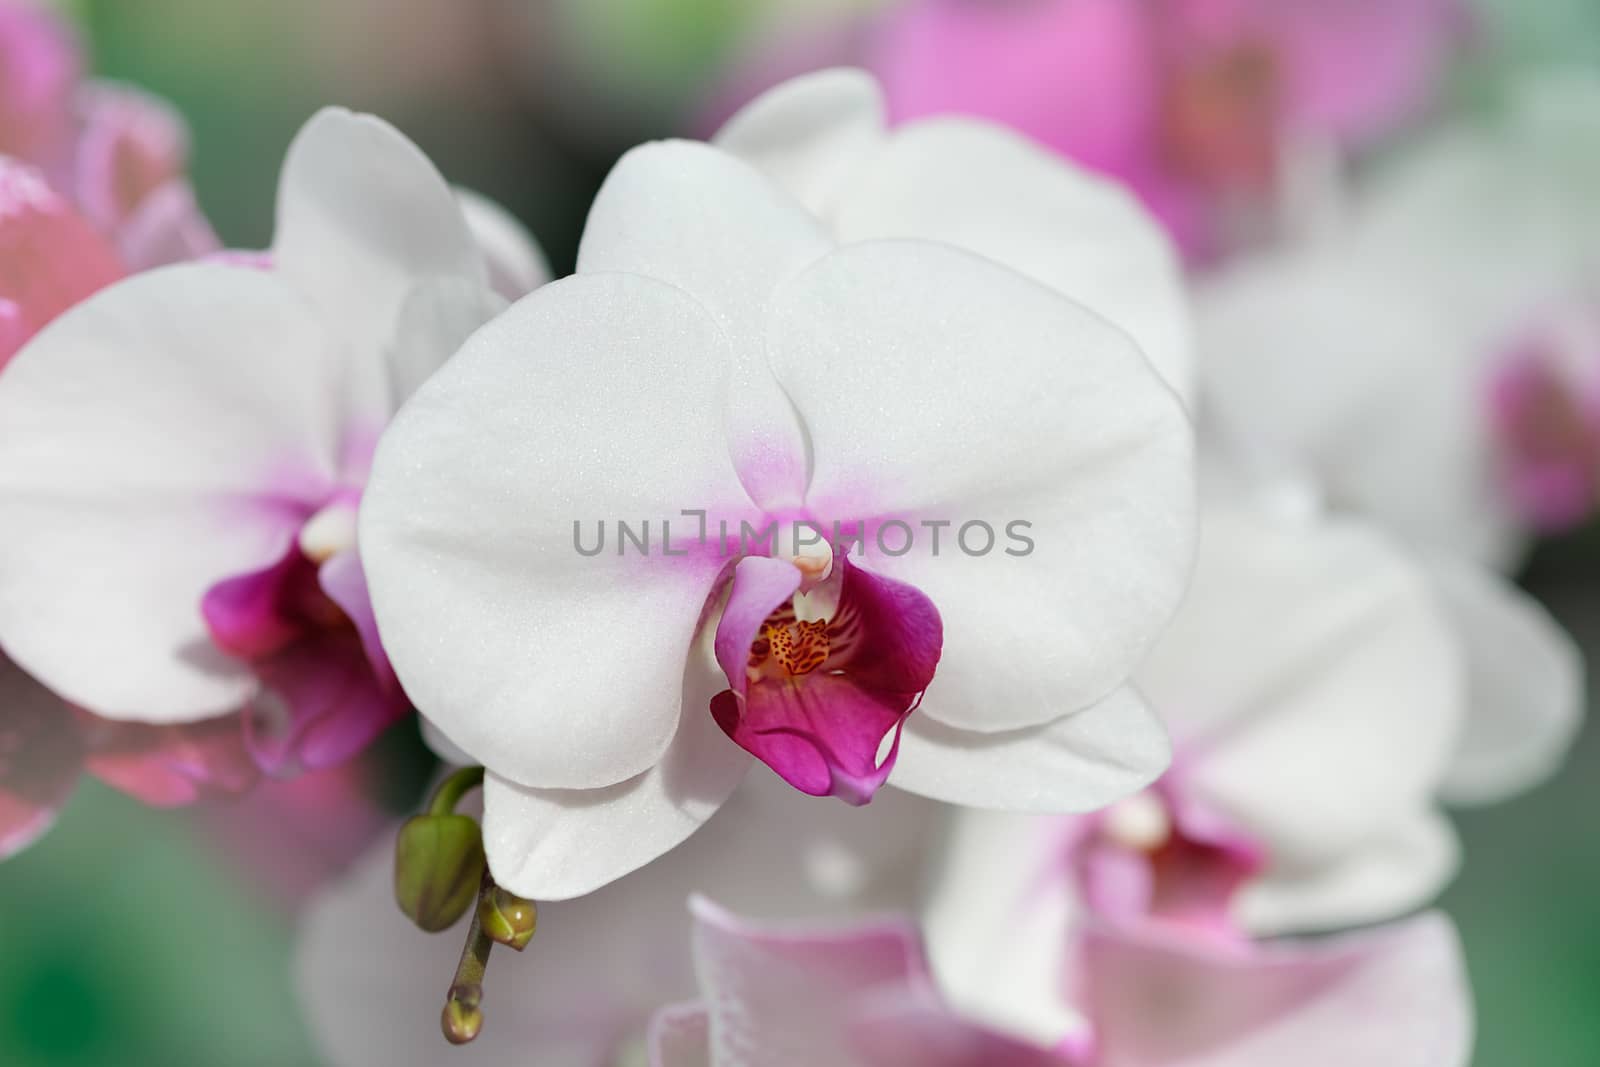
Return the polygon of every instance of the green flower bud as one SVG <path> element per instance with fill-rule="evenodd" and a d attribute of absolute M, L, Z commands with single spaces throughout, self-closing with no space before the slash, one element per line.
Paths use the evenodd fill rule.
<path fill-rule="evenodd" d="M 496 885 L 493 890 L 479 898 L 478 916 L 483 932 L 496 942 L 520 951 L 524 949 L 535 933 L 537 918 L 535 904 L 514 895 Z"/>
<path fill-rule="evenodd" d="M 468 816 L 424 814 L 412 817 L 402 826 L 397 841 L 395 859 L 395 894 L 400 910 L 425 932 L 437 932 L 449 928 L 464 915 L 477 895 L 485 870 L 485 858 L 479 825 Z"/>
<path fill-rule="evenodd" d="M 441 1027 L 443 1034 L 450 1043 L 456 1045 L 468 1044 L 477 1038 L 483 1026 L 483 1013 L 481 1009 L 482 991 L 481 986 L 457 986 L 452 989 L 442 1012 Z"/>

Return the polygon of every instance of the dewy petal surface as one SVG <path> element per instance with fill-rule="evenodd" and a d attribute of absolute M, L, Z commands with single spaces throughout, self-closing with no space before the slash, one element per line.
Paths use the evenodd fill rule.
<path fill-rule="evenodd" d="M 1131 687 L 1121 687 L 1099 702 L 1043 725 L 1004 732 L 967 731 L 925 718 L 920 710 L 908 719 L 891 785 L 923 796 L 962 806 L 1012 812 L 1059 813 L 1092 811 L 1140 790 L 1167 769 L 1173 753 L 1160 719 Z"/>
<path fill-rule="evenodd" d="M 725 560 L 693 543 L 696 519 L 673 522 L 674 557 L 663 554 L 660 524 L 688 508 L 737 519 L 751 512 L 729 461 L 723 418 L 730 356 L 715 322 L 694 301 L 663 283 L 628 275 L 579 276 L 543 287 L 482 330 L 403 409 L 380 446 L 362 508 L 361 551 L 383 640 L 406 691 L 424 714 L 460 747 L 505 779 L 540 788 L 595 788 L 623 782 L 655 765 L 678 730 L 684 669 L 703 605 Z M 615 522 L 638 523 L 652 519 L 651 554 L 622 553 Z M 577 534 L 587 550 L 603 520 L 611 534 L 598 555 L 580 555 Z"/>
<path fill-rule="evenodd" d="M 766 508 L 793 507 L 804 492 L 807 476 L 805 439 L 788 400 L 774 384 L 763 360 L 766 325 L 775 288 L 826 252 L 832 244 L 815 219 L 785 191 L 744 162 L 705 144 L 681 141 L 646 144 L 627 153 L 610 174 L 592 206 L 578 257 L 578 273 L 614 271 L 644 275 L 677 286 L 702 304 L 716 320 L 731 345 L 733 403 L 727 416 L 736 468 L 752 499 Z"/>
<path fill-rule="evenodd" d="M 518 895 L 537 900 L 562 900 L 583 896 L 633 871 L 679 845 L 713 815 L 745 777 L 751 757 L 724 737 L 706 708 L 722 681 L 706 655 L 692 656 L 683 689 L 684 712 L 676 736 L 658 764 L 630 780 L 600 790 L 527 789 L 490 773 L 484 783 L 484 842 L 490 865 L 497 881 Z"/>
<path fill-rule="evenodd" d="M 712 143 L 749 163 L 790 192 L 812 212 L 824 216 L 855 171 L 887 135 L 884 95 L 874 79 L 861 70 L 833 69 L 802 76 L 786 82 L 745 105 L 717 133 Z"/>
<path fill-rule="evenodd" d="M 809 431 L 815 459 L 806 508 L 822 521 L 872 519 L 947 523 L 937 557 L 925 528 L 908 554 L 892 558 L 872 545 L 866 559 L 875 570 L 916 587 L 937 606 L 945 626 L 943 659 L 918 713 L 962 729 L 1001 731 L 1039 725 L 1102 699 L 1126 678 L 1178 604 L 1188 573 L 1194 535 L 1192 438 L 1182 405 L 1124 333 L 1051 289 L 970 253 L 931 243 L 885 240 L 840 248 L 781 289 L 767 339 L 773 368 Z M 989 522 L 995 538 L 989 553 L 969 555 L 953 543 L 971 521 Z M 1030 522 L 1031 552 L 1006 535 L 1012 522 Z M 980 531 L 967 531 L 976 553 L 986 540 Z M 904 535 L 890 534 L 893 552 Z"/>
<path fill-rule="evenodd" d="M 1175 391 L 1189 401 L 1194 393 L 1194 359 L 1187 302 L 1178 257 L 1159 225 L 1124 187 L 1068 164 L 1002 126 L 951 116 L 898 127 L 848 184 L 831 216 L 833 230 L 842 242 L 889 238 L 914 238 L 948 243 L 991 258 L 1060 291 L 1125 330 Z"/>
<path fill-rule="evenodd" d="M 218 266 L 188 266 L 153 272 L 123 282 L 66 313 L 13 360 L 0 380 L 0 491 L 7 499 L 6 522 L 0 526 L 0 636 L 16 660 L 63 696 L 106 717 L 175 722 L 207 717 L 237 708 L 256 691 L 249 669 L 213 647 L 199 609 L 203 593 L 219 580 L 262 567 L 332 480 L 339 439 L 337 367 L 307 305 L 266 273 Z"/>
<path fill-rule="evenodd" d="M 372 346 L 390 338 L 402 302 L 418 282 L 440 276 L 460 277 L 488 285 L 488 268 L 453 192 L 425 155 L 396 129 L 375 117 L 329 107 L 308 121 L 288 150 L 279 184 L 273 258 L 276 271 L 318 305 L 352 342 L 357 360 L 352 362 L 350 392 L 354 414 L 383 417 L 390 412 L 381 363 L 363 359 Z"/>
<path fill-rule="evenodd" d="M 1435 591 L 1463 643 L 1468 674 L 1468 713 L 1443 785 L 1443 798 L 1454 803 L 1480 804 L 1506 800 L 1555 774 L 1583 723 L 1585 669 L 1582 654 L 1572 639 L 1538 602 L 1501 577 L 1469 564 L 1439 560 L 1429 567 Z"/>

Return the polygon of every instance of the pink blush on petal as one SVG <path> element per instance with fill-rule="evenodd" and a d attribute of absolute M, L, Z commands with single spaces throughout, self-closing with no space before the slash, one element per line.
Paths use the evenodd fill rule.
<path fill-rule="evenodd" d="M 246 748 L 241 718 L 236 714 L 196 723 L 170 726 L 112 722 L 79 711 L 80 727 L 90 750 L 84 770 L 109 785 L 154 807 L 182 807 L 207 798 L 240 795 L 256 785 L 260 773 Z"/>
<path fill-rule="evenodd" d="M 76 192 L 86 216 L 106 233 L 116 233 L 138 212 L 152 194 L 185 176 L 188 154 L 188 134 L 182 121 L 168 105 L 140 91 L 120 86 L 96 85 L 84 90 L 81 108 L 84 118 L 77 153 Z"/>

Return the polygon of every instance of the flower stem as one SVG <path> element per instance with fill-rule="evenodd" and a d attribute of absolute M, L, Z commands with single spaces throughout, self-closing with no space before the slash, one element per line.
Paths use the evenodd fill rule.
<path fill-rule="evenodd" d="M 447 1040 L 456 1045 L 466 1044 L 474 1040 L 481 1031 L 483 1023 L 483 982 L 489 956 L 495 942 L 483 929 L 478 908 L 473 908 L 466 940 L 441 1017 L 441 1028 Z M 486 869 L 481 880 L 479 895 L 480 902 L 493 892 L 495 884 Z M 477 774 L 481 780 L 481 768 Z"/>
<path fill-rule="evenodd" d="M 457 770 L 441 782 L 436 788 L 429 802 L 428 813 L 434 815 L 446 815 L 453 814 L 462 797 L 471 790 L 480 786 L 484 779 L 484 769 L 480 767 L 470 767 Z"/>

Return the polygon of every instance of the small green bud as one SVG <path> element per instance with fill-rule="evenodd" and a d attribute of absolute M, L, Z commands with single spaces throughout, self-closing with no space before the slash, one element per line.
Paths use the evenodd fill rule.
<path fill-rule="evenodd" d="M 481 985 L 453 986 L 442 1012 L 441 1029 L 447 1040 L 454 1045 L 468 1044 L 477 1038 L 483 1026 L 483 1013 L 481 1009 L 482 993 Z"/>
<path fill-rule="evenodd" d="M 423 814 L 410 818 L 400 829 L 396 847 L 394 880 L 396 899 L 401 911 L 427 933 L 446 930 L 464 915 L 477 895 L 485 869 L 485 858 L 479 825 L 468 816 Z"/>
<path fill-rule="evenodd" d="M 537 918 L 536 908 L 533 903 L 510 893 L 501 887 L 495 886 L 492 891 L 481 896 L 478 907 L 478 918 L 484 933 L 496 942 L 510 947 L 520 952 L 525 948 L 535 933 Z"/>

